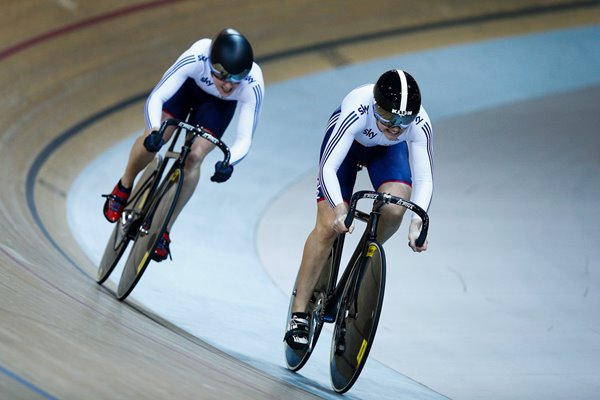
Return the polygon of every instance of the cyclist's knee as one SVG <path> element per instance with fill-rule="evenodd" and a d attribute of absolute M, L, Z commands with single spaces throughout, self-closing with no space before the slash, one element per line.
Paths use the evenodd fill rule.
<path fill-rule="evenodd" d="M 186 161 L 186 169 L 191 170 L 200 166 L 206 156 L 215 146 L 211 143 L 203 139 L 197 139 L 192 146 L 191 150 Z"/>
<path fill-rule="evenodd" d="M 327 221 L 318 221 L 314 231 L 316 236 L 317 241 L 323 246 L 327 246 L 332 245 L 334 241 L 338 234 L 333 228 L 332 222 L 327 223 Z"/>
<path fill-rule="evenodd" d="M 389 223 L 396 224 L 400 224 L 406 211 L 405 207 L 400 207 L 396 205 L 390 204 L 386 204 L 388 205 L 383 206 L 381 211 L 383 219 Z"/>
<path fill-rule="evenodd" d="M 191 171 L 197 169 L 205 158 L 205 154 L 197 152 L 190 152 L 186 161 L 186 170 Z"/>

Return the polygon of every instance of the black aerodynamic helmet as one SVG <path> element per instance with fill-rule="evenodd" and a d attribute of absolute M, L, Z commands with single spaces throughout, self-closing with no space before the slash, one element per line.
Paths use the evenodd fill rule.
<path fill-rule="evenodd" d="M 245 78 L 249 73 L 252 67 L 254 59 L 252 47 L 246 37 L 234 29 L 228 28 L 222 31 L 213 39 L 210 50 L 210 62 L 213 75 L 222 80 L 227 80 L 235 82 L 239 82 Z"/>
<path fill-rule="evenodd" d="M 375 115 L 385 126 L 399 126 L 406 127 L 416 118 L 421 106 L 421 97 L 420 90 L 415 79 L 407 72 L 400 70 L 389 70 L 382 74 L 377 81 L 374 87 L 373 91 L 375 103 L 374 106 Z"/>

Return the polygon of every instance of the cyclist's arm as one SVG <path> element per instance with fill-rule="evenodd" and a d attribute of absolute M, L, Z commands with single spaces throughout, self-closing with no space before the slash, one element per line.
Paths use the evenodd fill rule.
<path fill-rule="evenodd" d="M 359 118 L 355 111 L 351 108 L 343 106 L 341 112 L 333 130 L 326 144 L 320 161 L 319 174 L 319 180 L 323 194 L 332 208 L 344 203 L 342 195 L 339 181 L 337 177 L 337 171 L 344 160 L 353 143 L 355 134 L 360 129 L 359 124 Z"/>
<path fill-rule="evenodd" d="M 172 97 L 188 78 L 198 74 L 196 68 L 203 68 L 203 63 L 198 61 L 197 52 L 197 46 L 202 45 L 201 40 L 183 53 L 165 73 L 148 98 L 146 103 L 145 112 L 146 124 L 148 128 L 155 128 L 160 126 L 162 113 L 163 104 Z"/>
<path fill-rule="evenodd" d="M 413 140 L 409 141 L 409 151 L 411 159 L 412 171 L 413 189 L 411 195 L 411 200 L 422 208 L 427 211 L 430 205 L 433 193 L 433 156 L 431 130 L 431 124 L 427 118 L 417 125 L 418 130 Z M 412 219 L 420 220 L 419 216 L 413 213 Z"/>
<path fill-rule="evenodd" d="M 240 106 L 236 137 L 231 147 L 231 165 L 235 165 L 241 161 L 248 153 L 251 146 L 253 136 L 259 120 L 262 108 L 264 95 L 264 85 L 262 73 L 259 67 L 255 63 L 249 76 L 251 83 L 243 88 L 243 93 L 239 100 Z"/>

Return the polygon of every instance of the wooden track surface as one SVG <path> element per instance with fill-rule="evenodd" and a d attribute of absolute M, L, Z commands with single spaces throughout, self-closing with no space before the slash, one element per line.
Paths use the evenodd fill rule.
<path fill-rule="evenodd" d="M 5 0 L 0 17 L 0 188 L 0 321 L 0 397 L 5 398 L 283 398 L 307 398 L 311 395 L 258 371 L 210 347 L 136 305 L 121 303 L 94 282 L 96 268 L 76 245 L 66 223 L 65 201 L 70 185 L 87 162 L 127 134 L 143 128 L 143 98 L 178 55 L 197 38 L 211 36 L 224 27 L 233 26 L 248 36 L 262 65 L 267 86 L 283 79 L 376 57 L 463 42 L 600 22 L 599 2 L 544 0 L 535 1 L 465 0 L 460 2 L 436 1 L 228 1 L 147 1 Z M 122 107 L 107 118 L 96 118 L 99 114 L 116 105 Z"/>

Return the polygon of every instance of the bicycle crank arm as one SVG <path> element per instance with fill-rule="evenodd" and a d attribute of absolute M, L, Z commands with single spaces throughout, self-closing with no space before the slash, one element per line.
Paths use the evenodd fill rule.
<path fill-rule="evenodd" d="M 338 312 L 340 300 L 339 295 L 337 296 L 335 295 L 328 301 L 324 312 L 323 321 L 326 323 L 334 323 Z"/>

